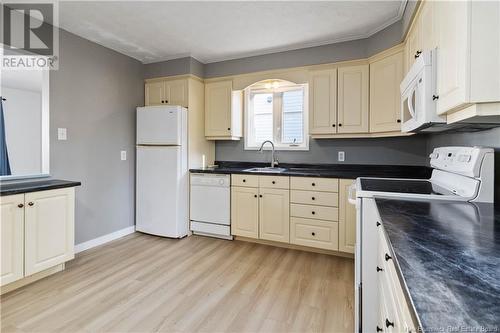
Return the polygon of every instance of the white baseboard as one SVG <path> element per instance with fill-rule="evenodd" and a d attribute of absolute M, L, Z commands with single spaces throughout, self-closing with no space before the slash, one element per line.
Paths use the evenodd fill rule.
<path fill-rule="evenodd" d="M 82 243 L 75 245 L 74 251 L 77 253 L 84 251 L 120 238 L 135 232 L 135 226 L 131 226 L 102 236 Z"/>

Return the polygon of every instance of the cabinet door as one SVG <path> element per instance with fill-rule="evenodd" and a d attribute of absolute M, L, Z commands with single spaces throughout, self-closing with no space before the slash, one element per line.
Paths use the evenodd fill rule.
<path fill-rule="evenodd" d="M 338 133 L 368 133 L 369 128 L 368 124 L 369 120 L 368 108 L 369 86 L 369 69 L 368 65 L 357 65 L 359 66 L 339 67 L 338 72 Z"/>
<path fill-rule="evenodd" d="M 400 121 L 400 84 L 403 78 L 403 52 L 397 53 L 374 62 L 370 64 L 370 132 L 379 132 L 400 131 L 401 126 Z"/>
<path fill-rule="evenodd" d="M 439 32 L 439 40 L 437 76 L 437 87 L 439 98 L 437 101 L 437 110 L 438 114 L 442 114 L 462 104 L 467 102 L 466 76 L 467 70 L 467 43 L 469 22 L 467 13 L 467 9 L 470 3 L 465 1 L 443 1 L 436 4 L 439 8 L 438 12 Z"/>
<path fill-rule="evenodd" d="M 355 206 L 349 203 L 348 198 L 349 192 L 349 188 L 355 180 L 349 179 L 341 179 L 340 182 L 339 205 L 339 251 L 351 253 L 354 253 L 355 248 L 356 236 L 356 210 Z"/>
<path fill-rule="evenodd" d="M 231 187 L 231 229 L 232 235 L 254 238 L 259 238 L 258 219 L 259 211 L 258 188 L 240 187 Z"/>
<path fill-rule="evenodd" d="M 186 78 L 181 80 L 174 80 L 165 82 L 165 99 L 167 104 L 172 105 L 179 105 L 184 107 L 188 107 L 188 83 Z"/>
<path fill-rule="evenodd" d="M 1 253 L 0 272 L 0 284 L 2 286 L 20 279 L 24 276 L 24 194 L 14 195 L 0 197 L 0 249 Z"/>
<path fill-rule="evenodd" d="M 421 42 L 422 50 L 426 51 L 431 50 L 437 47 L 438 39 L 438 32 L 436 18 L 436 6 L 437 6 L 435 1 L 425 1 L 421 4 L 422 8 L 420 14 L 420 26 Z"/>
<path fill-rule="evenodd" d="M 414 22 L 412 27 L 408 35 L 406 45 L 407 71 L 409 70 L 419 55 L 422 51 L 421 33 L 420 16 L 418 16 Z"/>
<path fill-rule="evenodd" d="M 325 70 L 311 71 L 309 75 L 309 112 L 310 134 L 332 134 L 336 133 L 337 117 L 337 69 L 329 69 Z"/>
<path fill-rule="evenodd" d="M 232 81 L 218 81 L 220 82 L 207 83 L 205 86 L 205 135 L 215 137 L 231 136 L 231 117 L 232 95 Z"/>
<path fill-rule="evenodd" d="M 290 226 L 289 211 L 289 190 L 277 189 L 259 188 L 259 233 L 260 239 L 289 243 L 289 230 Z"/>
<path fill-rule="evenodd" d="M 41 271 L 65 262 L 74 258 L 74 188 L 64 188 L 55 190 L 27 193 L 25 197 L 26 206 L 25 211 L 25 275 L 27 276 Z"/>
<path fill-rule="evenodd" d="M 145 106 L 162 105 L 163 103 L 161 102 L 165 100 L 164 84 L 163 80 L 158 82 L 150 82 L 145 84 Z"/>

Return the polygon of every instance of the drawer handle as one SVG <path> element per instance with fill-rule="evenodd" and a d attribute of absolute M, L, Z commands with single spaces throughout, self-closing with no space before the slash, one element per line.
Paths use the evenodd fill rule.
<path fill-rule="evenodd" d="M 315 215 L 315 211 L 312 211 L 312 215 Z"/>
<path fill-rule="evenodd" d="M 383 269 L 378 266 L 376 268 L 377 273 L 378 272 L 383 271 Z"/>
<path fill-rule="evenodd" d="M 377 332 L 381 332 L 384 330 L 377 325 L 376 330 Z"/>
<path fill-rule="evenodd" d="M 315 197 L 312 197 L 313 202 L 315 199 Z"/>
<path fill-rule="evenodd" d="M 33 202 L 29 202 L 28 204 L 29 206 L 33 206 L 35 204 Z"/>
<path fill-rule="evenodd" d="M 377 227 L 381 225 L 381 223 L 377 221 L 376 224 Z"/>
<path fill-rule="evenodd" d="M 246 179 L 243 179 L 242 182 L 246 182 Z"/>
<path fill-rule="evenodd" d="M 310 185 L 314 186 L 317 184 L 313 183 Z"/>
<path fill-rule="evenodd" d="M 386 317 L 385 325 L 386 323 L 386 327 L 392 326 L 393 328 L 394 326 L 394 322 L 390 322 Z"/>
<path fill-rule="evenodd" d="M 277 182 L 273 181 L 272 180 L 272 184 L 275 184 Z"/>
<path fill-rule="evenodd" d="M 23 208 L 24 206 L 24 204 L 20 203 L 19 205 L 18 203 L 18 208 Z"/>
<path fill-rule="evenodd" d="M 385 256 L 385 260 L 387 261 L 391 259 L 392 259 L 392 257 L 386 253 Z"/>
<path fill-rule="evenodd" d="M 310 233 L 313 235 L 311 236 L 315 236 L 315 232 Z"/>

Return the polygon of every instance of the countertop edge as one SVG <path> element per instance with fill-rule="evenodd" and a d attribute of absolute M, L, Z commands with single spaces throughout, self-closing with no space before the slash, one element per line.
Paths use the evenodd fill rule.
<path fill-rule="evenodd" d="M 64 188 L 81 186 L 83 184 L 79 181 L 70 181 L 58 179 L 40 180 L 36 179 L 38 180 L 28 181 L 25 180 L 17 182 L 12 182 L 8 184 L 8 188 L 4 189 L 5 184 L 0 185 L 0 196 L 4 196 L 36 192 L 59 189 Z M 37 182 L 42 183 L 37 186 Z M 18 188 L 14 187 L 18 184 Z"/>

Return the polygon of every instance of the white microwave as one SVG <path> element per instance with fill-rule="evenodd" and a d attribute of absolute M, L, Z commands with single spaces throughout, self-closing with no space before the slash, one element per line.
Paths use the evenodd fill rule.
<path fill-rule="evenodd" d="M 400 85 L 401 97 L 401 132 L 441 131 L 446 129 L 446 122 L 445 118 L 438 116 L 436 110 L 436 101 L 438 97 L 436 93 L 436 49 L 429 51 L 425 51 L 419 55 L 417 59 L 403 80 Z"/>

